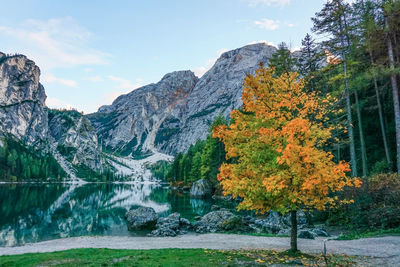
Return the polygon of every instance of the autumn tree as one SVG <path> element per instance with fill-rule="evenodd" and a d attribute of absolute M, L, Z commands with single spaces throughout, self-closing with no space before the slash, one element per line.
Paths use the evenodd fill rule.
<path fill-rule="evenodd" d="M 240 110 L 235 110 L 231 112 L 232 123 L 228 126 L 223 125 L 214 129 L 214 136 L 222 140 L 225 146 L 227 162 L 222 164 L 218 178 L 225 194 L 243 199 L 237 209 L 254 210 L 262 213 L 274 210 L 284 214 L 290 212 L 291 216 L 291 251 L 297 251 L 297 209 L 312 209 L 323 210 L 328 206 L 332 206 L 339 202 L 338 198 L 331 196 L 332 192 L 340 191 L 347 186 L 360 186 L 360 181 L 356 178 L 350 178 L 345 174 L 350 171 L 349 163 L 343 162 L 335 163 L 331 153 L 322 149 L 330 137 L 331 128 L 327 128 L 324 123 L 330 101 L 318 97 L 317 92 L 306 92 L 303 80 L 295 73 L 284 74 L 276 77 L 273 68 L 268 69 L 261 66 L 256 72 L 255 76 L 249 75 L 245 78 L 242 98 L 244 107 Z M 345 203 L 350 200 L 341 200 Z"/>

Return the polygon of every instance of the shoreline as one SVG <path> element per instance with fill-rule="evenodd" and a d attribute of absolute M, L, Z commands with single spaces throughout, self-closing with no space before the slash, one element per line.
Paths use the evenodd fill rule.
<path fill-rule="evenodd" d="M 191 234 L 174 237 L 128 237 L 106 236 L 87 236 L 59 239 L 27 244 L 23 246 L 5 247 L 0 247 L 0 256 L 9 255 L 16 255 L 28 253 L 39 253 L 60 251 L 81 248 L 135 249 L 166 249 L 170 248 L 187 249 L 193 248 L 235 250 L 236 249 L 258 249 L 284 251 L 290 247 L 290 238 L 284 237 L 270 237 L 228 234 Z M 400 236 L 386 236 L 384 237 L 376 237 L 353 240 L 327 240 L 324 238 L 317 238 L 313 240 L 305 239 L 299 239 L 299 248 L 302 252 L 318 254 L 322 252 L 324 242 L 326 240 L 327 254 L 344 254 L 350 256 L 366 256 L 386 259 L 394 263 L 400 261 Z"/>

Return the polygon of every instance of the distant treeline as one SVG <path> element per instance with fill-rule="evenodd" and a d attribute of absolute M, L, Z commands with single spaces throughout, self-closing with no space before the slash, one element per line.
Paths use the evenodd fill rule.
<path fill-rule="evenodd" d="M 0 180 L 12 181 L 29 180 L 45 180 L 49 178 L 59 180 L 67 176 L 66 174 L 53 156 L 49 153 L 39 154 L 39 152 L 28 146 L 11 138 L 1 139 L 2 146 L 0 146 Z"/>

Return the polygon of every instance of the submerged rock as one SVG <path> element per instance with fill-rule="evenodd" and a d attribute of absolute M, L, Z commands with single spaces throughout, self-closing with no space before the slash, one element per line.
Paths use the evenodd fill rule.
<path fill-rule="evenodd" d="M 193 183 L 193 184 L 190 190 L 190 195 L 191 197 L 200 198 L 204 198 L 212 195 L 213 191 L 213 186 L 211 182 L 205 179 L 201 179 Z"/>
<path fill-rule="evenodd" d="M 158 218 L 158 216 L 154 209 L 149 207 L 141 207 L 134 210 L 131 210 L 126 213 L 125 216 L 129 224 L 128 229 L 129 227 L 129 230 L 152 229 L 156 225 Z"/>

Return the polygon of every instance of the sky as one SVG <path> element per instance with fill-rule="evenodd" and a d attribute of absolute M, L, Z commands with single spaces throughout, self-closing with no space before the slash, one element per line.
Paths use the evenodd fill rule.
<path fill-rule="evenodd" d="M 70 0 L 66 1 L 44 0 L 0 0 L 0 6 L 3 11 L 0 17 L 0 51 L 7 53 L 20 53 L 35 61 L 41 70 L 41 82 L 45 88 L 47 96 L 46 104 L 52 108 L 74 108 L 87 114 L 94 112 L 102 105 L 111 104 L 116 97 L 150 83 L 156 83 L 168 72 L 191 69 L 199 77 L 206 72 L 223 52 L 241 47 L 251 43 L 264 42 L 275 45 L 283 41 L 289 44 L 292 50 L 301 47 L 301 41 L 312 26 L 311 17 L 322 8 L 325 0 L 145 0 Z"/>

